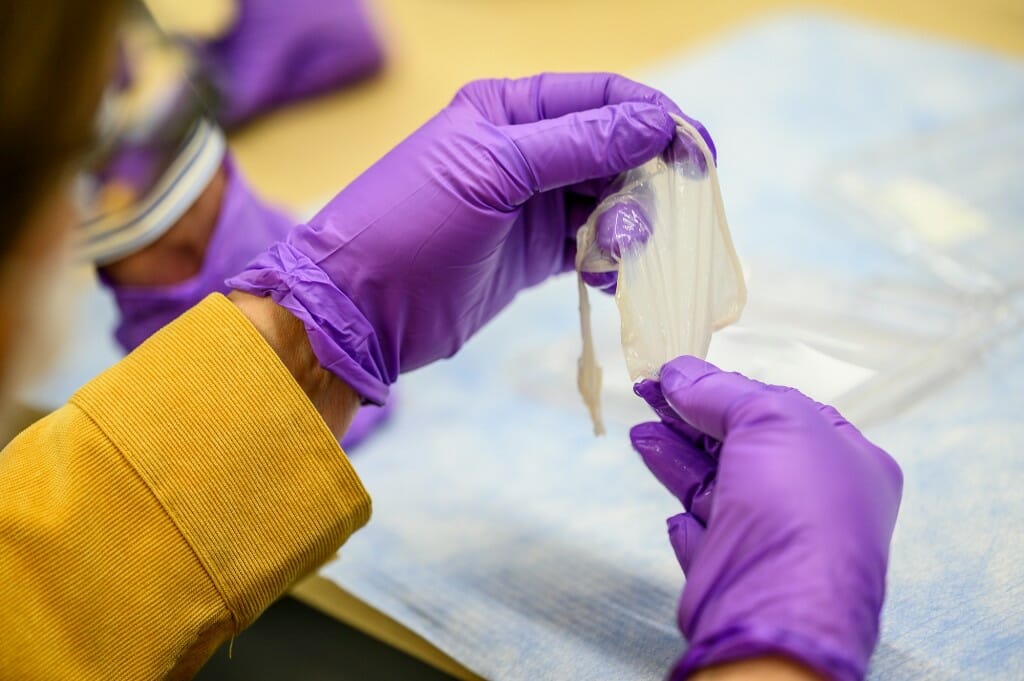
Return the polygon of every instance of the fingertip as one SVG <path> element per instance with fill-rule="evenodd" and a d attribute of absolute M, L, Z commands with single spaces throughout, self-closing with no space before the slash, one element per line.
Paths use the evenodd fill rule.
<path fill-rule="evenodd" d="M 614 294 L 617 286 L 617 272 L 582 272 L 582 277 L 585 284 L 604 293 Z"/>
<path fill-rule="evenodd" d="M 669 402 L 665 394 L 663 384 L 657 380 L 645 379 L 634 385 L 634 392 L 645 401 L 663 422 L 672 426 L 679 434 L 692 440 L 700 437 L 700 433 L 681 420 L 679 415 L 675 409 Z"/>
<path fill-rule="evenodd" d="M 717 167 L 717 149 L 714 141 L 707 129 L 702 125 L 698 124 L 697 129 L 705 141 L 712 156 L 712 159 Z"/>
<path fill-rule="evenodd" d="M 528 123 L 502 126 L 503 133 L 515 146 L 525 165 L 516 179 L 530 190 L 527 194 L 573 185 L 601 178 L 610 178 L 643 164 L 663 151 L 671 141 L 674 128 L 668 115 L 657 105 L 640 102 L 628 102 L 568 114 L 556 119 L 546 119 Z"/>
<path fill-rule="evenodd" d="M 629 123 L 635 139 L 625 150 L 627 158 L 625 168 L 635 167 L 652 158 L 669 146 L 675 133 L 675 123 L 665 109 L 660 105 L 644 102 L 627 102 L 615 106 Z"/>
<path fill-rule="evenodd" d="M 682 513 L 667 519 L 667 531 L 671 545 L 682 570 L 686 575 L 702 542 L 706 529 L 699 519 L 690 513 Z"/>
<path fill-rule="evenodd" d="M 652 409 L 658 417 L 664 421 L 678 421 L 678 416 L 666 399 L 662 383 L 657 380 L 646 379 L 634 385 L 634 392 L 646 402 Z"/>
<path fill-rule="evenodd" d="M 689 510 L 694 498 L 702 492 L 715 468 L 715 461 L 668 425 L 660 422 L 646 422 L 633 427 L 630 432 L 631 443 L 655 478 Z"/>
<path fill-rule="evenodd" d="M 694 356 L 683 355 L 665 364 L 660 373 L 660 377 L 664 390 L 668 392 L 685 389 L 707 374 L 717 373 L 721 370 L 713 364 Z"/>
<path fill-rule="evenodd" d="M 675 433 L 662 422 L 652 421 L 638 424 L 630 428 L 630 440 L 633 447 L 641 456 L 647 465 L 658 478 L 663 480 L 663 476 L 677 453 L 676 449 L 688 449 L 684 446 L 678 447 L 679 436 Z"/>
<path fill-rule="evenodd" d="M 635 394 L 643 399 L 650 404 L 654 398 L 660 398 L 662 394 L 660 382 L 652 379 L 643 379 L 633 385 L 633 390 Z"/>
<path fill-rule="evenodd" d="M 619 261 L 624 254 L 635 254 L 650 240 L 653 231 L 648 208 L 635 196 L 624 195 L 616 198 L 613 204 L 602 211 L 596 221 L 596 243 L 601 252 L 615 261 Z"/>
<path fill-rule="evenodd" d="M 644 422 L 633 426 L 630 430 L 630 440 L 634 447 L 639 453 L 644 454 L 641 450 L 655 438 L 662 436 L 660 425 L 663 425 L 658 422 Z"/>
<path fill-rule="evenodd" d="M 709 132 L 703 124 L 696 120 L 684 115 L 684 116 L 694 127 L 704 140 L 712 156 L 713 160 L 717 166 L 717 149 L 714 141 Z"/>

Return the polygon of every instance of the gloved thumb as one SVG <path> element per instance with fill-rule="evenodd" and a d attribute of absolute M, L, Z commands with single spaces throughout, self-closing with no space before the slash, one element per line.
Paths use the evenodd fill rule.
<path fill-rule="evenodd" d="M 692 514 L 683 513 L 670 517 L 667 521 L 669 539 L 682 570 L 686 574 L 692 562 L 702 543 L 706 529 Z"/>
<path fill-rule="evenodd" d="M 652 232 L 649 206 L 645 205 L 644 197 L 624 197 L 603 210 L 596 218 L 595 233 L 597 247 L 605 258 L 617 263 L 621 258 L 623 253 L 635 252 L 647 242 Z M 606 293 L 615 294 L 617 287 L 617 272 L 582 272 L 585 283 Z"/>
<path fill-rule="evenodd" d="M 665 110 L 657 105 L 644 102 L 626 102 L 568 114 L 560 117 L 523 124 L 504 126 L 503 130 L 519 149 L 526 165 L 520 186 L 531 187 L 534 193 L 564 187 L 593 179 L 611 177 L 642 164 L 664 150 L 672 141 L 676 125 Z M 512 197 L 518 204 L 530 199 L 532 195 Z"/>
<path fill-rule="evenodd" d="M 736 373 L 725 372 L 710 363 L 691 356 L 681 356 L 665 364 L 660 375 L 662 391 L 667 402 L 680 417 L 693 427 L 717 440 L 724 440 L 729 431 L 742 423 L 749 415 L 749 411 L 733 408 L 740 404 L 753 405 L 753 396 L 792 390 L 776 386 L 769 386 Z"/>

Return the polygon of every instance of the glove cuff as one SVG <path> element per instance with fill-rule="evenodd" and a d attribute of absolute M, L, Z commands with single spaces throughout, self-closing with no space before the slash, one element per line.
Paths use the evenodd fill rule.
<path fill-rule="evenodd" d="M 850 659 L 849 654 L 829 649 L 799 633 L 776 629 L 763 629 L 747 627 L 740 627 L 706 638 L 697 638 L 674 667 L 669 677 L 669 681 L 684 681 L 700 669 L 710 666 L 759 657 L 774 655 L 790 658 L 834 681 L 859 681 L 865 677 L 867 663 Z"/>
<path fill-rule="evenodd" d="M 367 402 L 383 405 L 388 397 L 388 387 L 397 377 L 386 370 L 378 337 L 366 317 L 345 293 L 341 291 L 319 267 L 302 253 L 284 242 L 278 242 L 253 260 L 244 271 L 225 282 L 229 288 L 259 296 L 268 296 L 303 322 L 314 353 L 323 368 L 337 376 L 351 387 Z"/>

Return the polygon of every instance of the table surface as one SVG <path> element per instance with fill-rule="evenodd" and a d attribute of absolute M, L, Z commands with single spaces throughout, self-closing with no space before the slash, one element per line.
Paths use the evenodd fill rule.
<path fill-rule="evenodd" d="M 794 3 L 769 0 L 723 0 L 702 4 L 667 0 L 500 0 L 467 3 L 460 0 L 375 0 L 376 12 L 389 44 L 389 64 L 381 76 L 354 88 L 297 105 L 266 117 L 232 136 L 231 146 L 253 183 L 267 196 L 300 209 L 333 194 L 444 105 L 462 84 L 475 78 L 525 75 L 545 71 L 614 71 L 628 75 L 669 56 L 714 39 L 719 33 L 774 12 L 793 7 Z M 925 0 L 848 0 L 815 0 L 799 4 L 964 41 L 1007 54 L 1024 54 L 1024 6 L 1017 0 L 957 0 L 941 3 Z"/>
<path fill-rule="evenodd" d="M 627 5 L 609 0 L 497 0 L 483 4 L 442 0 L 426 3 L 411 0 L 379 0 L 374 4 L 389 44 L 389 64 L 382 76 L 348 90 L 316 99 L 270 115 L 231 136 L 232 148 L 252 181 L 267 196 L 296 208 L 306 208 L 337 190 L 448 101 L 460 84 L 477 77 L 522 75 L 542 71 L 575 70 L 609 70 L 630 74 L 657 60 L 715 38 L 717 33 L 793 4 L 773 1 L 733 0 L 689 5 L 675 0 L 638 0 Z M 1005 54 L 1024 54 L 1024 6 L 1013 0 L 982 0 L 941 3 L 913 0 L 895 3 L 872 0 L 858 2 L 826 1 L 809 3 L 816 7 L 986 47 Z M 413 633 L 321 577 L 313 576 L 294 588 L 295 597 L 463 680 L 478 677 Z"/>

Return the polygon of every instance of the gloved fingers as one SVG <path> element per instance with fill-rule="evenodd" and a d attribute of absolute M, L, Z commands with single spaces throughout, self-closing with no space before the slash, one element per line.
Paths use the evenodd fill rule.
<path fill-rule="evenodd" d="M 615 295 L 617 288 L 617 272 L 583 272 L 582 277 L 585 284 L 602 292 L 609 295 Z"/>
<path fill-rule="evenodd" d="M 671 145 L 666 149 L 663 155 L 665 162 L 674 167 L 677 171 L 685 176 L 696 178 L 700 178 L 707 174 L 707 161 L 698 144 L 689 135 L 677 134 L 674 138 Z M 704 138 L 712 154 L 712 160 L 716 161 L 715 148 L 708 133 L 697 123 L 695 126 Z M 691 119 L 686 118 L 689 122 L 694 123 Z"/>
<path fill-rule="evenodd" d="M 568 114 L 627 102 L 640 102 L 656 105 L 667 113 L 684 114 L 674 102 L 658 90 L 613 73 L 546 73 L 533 77 L 493 81 L 501 91 L 506 110 L 512 123 L 518 124 L 562 117 Z"/>
<path fill-rule="evenodd" d="M 576 259 L 577 249 L 576 234 L 579 228 L 586 220 L 593 210 L 595 203 L 594 199 L 583 197 L 570 193 L 567 197 L 567 223 L 570 233 L 566 240 L 563 271 L 573 271 L 576 267 Z M 615 294 L 617 287 L 617 270 L 597 272 L 581 271 L 582 278 L 585 284 L 607 294 Z"/>
<path fill-rule="evenodd" d="M 690 138 L 677 135 L 675 142 L 668 152 L 668 160 L 678 162 L 685 157 L 697 162 L 701 167 L 706 165 L 703 154 L 697 147 Z M 683 119 L 691 125 L 701 135 L 711 154 L 713 162 L 717 165 L 717 150 L 711 135 L 702 123 L 684 113 L 676 113 Z"/>
<path fill-rule="evenodd" d="M 683 505 L 687 510 L 702 521 L 707 521 L 710 509 L 717 463 L 696 445 L 682 437 L 666 424 L 658 422 L 646 422 L 633 427 L 630 432 L 630 438 L 633 446 L 651 472 Z"/>
<path fill-rule="evenodd" d="M 518 124 L 560 117 L 570 113 L 628 102 L 644 102 L 658 106 L 666 112 L 680 116 L 692 125 L 704 138 L 712 154 L 716 156 L 715 144 L 703 125 L 698 121 L 686 115 L 672 99 L 658 90 L 613 73 L 546 73 L 535 77 L 497 81 L 479 81 L 479 88 L 489 85 L 498 89 L 510 123 Z"/>
<path fill-rule="evenodd" d="M 651 237 L 652 229 L 653 207 L 644 195 L 635 195 L 621 197 L 601 212 L 596 221 L 596 243 L 603 255 L 616 262 L 620 260 L 623 253 L 634 253 Z"/>
<path fill-rule="evenodd" d="M 673 430 L 713 458 L 716 459 L 721 448 L 721 441 L 697 429 L 680 418 L 674 409 L 667 401 L 659 382 L 647 379 L 634 384 L 634 392 L 648 403 L 659 417 Z"/>
<path fill-rule="evenodd" d="M 705 434 L 684 421 L 680 417 L 666 399 L 660 382 L 649 379 L 645 379 L 633 385 L 634 393 L 646 401 L 658 417 L 675 431 L 695 445 L 700 444 Z"/>
<path fill-rule="evenodd" d="M 704 525 L 690 513 L 683 513 L 669 518 L 667 522 L 669 539 L 679 563 L 685 575 L 688 571 L 691 564 L 703 541 L 706 530 Z"/>
<path fill-rule="evenodd" d="M 501 129 L 517 147 L 525 163 L 515 184 L 523 194 L 509 197 L 514 205 L 519 205 L 541 192 L 566 187 L 592 179 L 615 176 L 624 171 L 642 164 L 665 149 L 674 135 L 674 123 L 659 106 L 633 102 L 603 107 L 520 125 L 505 126 Z"/>
<path fill-rule="evenodd" d="M 810 398 L 806 398 L 817 406 L 819 412 L 832 426 L 835 430 L 850 439 L 860 442 L 866 442 L 866 439 L 858 428 L 847 420 L 839 411 L 832 406 L 815 401 Z"/>
<path fill-rule="evenodd" d="M 734 409 L 738 405 L 756 397 L 777 392 L 786 392 L 785 388 L 769 386 L 736 373 L 724 372 L 712 364 L 691 356 L 681 356 L 665 364 L 661 371 L 661 387 L 668 405 L 685 421 L 700 431 L 718 440 L 723 440 L 729 431 L 751 416 L 750 410 Z"/>
<path fill-rule="evenodd" d="M 576 192 L 578 185 L 565 195 L 567 233 L 564 248 L 564 259 L 562 271 L 573 271 L 576 267 L 576 258 L 577 250 L 576 235 L 580 227 L 588 218 L 593 211 L 597 203 L 594 197 Z M 597 272 L 589 272 L 583 271 L 582 276 L 584 283 L 604 293 L 612 294 L 616 291 L 617 277 L 617 271 Z"/>
<path fill-rule="evenodd" d="M 600 213 L 595 217 L 594 229 L 595 235 L 591 248 L 595 248 L 600 255 L 600 260 L 615 263 L 619 261 L 623 253 L 634 253 L 650 238 L 653 209 L 646 195 L 638 194 L 618 197 L 609 205 L 603 206 Z M 568 206 L 570 233 L 575 237 L 579 227 L 590 217 L 597 201 L 575 193 L 580 185 L 575 185 L 567 201 Z M 606 293 L 615 293 L 617 286 L 617 275 L 616 271 L 604 272 L 584 272 L 582 277 L 585 283 Z M 567 270 L 575 266 L 575 238 L 573 238 L 572 259 Z M 586 211 L 581 220 L 575 210 L 578 206 Z"/>

